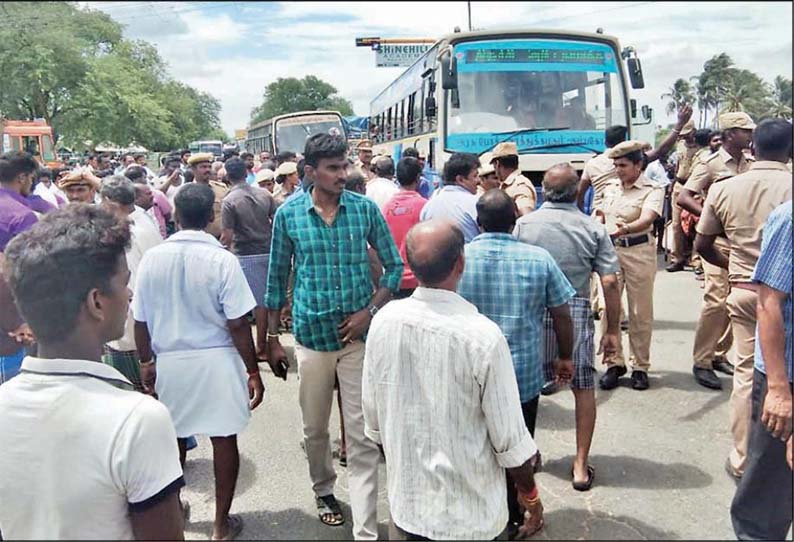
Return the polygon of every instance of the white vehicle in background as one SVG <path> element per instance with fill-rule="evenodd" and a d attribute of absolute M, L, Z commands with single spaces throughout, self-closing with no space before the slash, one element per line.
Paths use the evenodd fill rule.
<path fill-rule="evenodd" d="M 306 140 L 317 133 L 326 133 L 346 136 L 341 114 L 336 111 L 301 111 L 277 116 L 254 124 L 248 128 L 245 149 L 256 156 L 263 151 L 268 151 L 274 156 L 286 151 L 303 154 Z"/>
<path fill-rule="evenodd" d="M 580 172 L 588 159 L 604 150 L 604 128 L 615 125 L 627 125 L 630 139 L 639 125 L 652 125 L 651 110 L 645 106 L 640 110 L 645 119 L 638 118 L 637 102 L 629 97 L 629 83 L 634 88 L 644 88 L 640 64 L 633 47 L 621 48 L 617 38 L 599 33 L 533 30 L 455 32 L 441 39 L 370 103 L 370 130 L 375 152 L 398 157 L 403 147 L 416 147 L 426 156 L 431 167 L 438 173 L 453 152 L 485 153 L 501 141 L 514 141 L 519 149 L 519 168 L 539 187 L 543 172 L 556 163 L 569 162 Z"/>
<path fill-rule="evenodd" d="M 217 161 L 223 157 L 223 142 L 220 140 L 202 140 L 200 141 L 194 141 L 189 144 L 189 149 L 192 154 L 201 153 L 212 153 Z"/>

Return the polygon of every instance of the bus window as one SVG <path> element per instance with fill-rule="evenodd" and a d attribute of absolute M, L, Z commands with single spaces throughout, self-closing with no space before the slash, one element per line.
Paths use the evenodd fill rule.
<path fill-rule="evenodd" d="M 40 156 L 40 151 L 39 136 L 22 136 L 24 151 L 34 156 Z"/>
<path fill-rule="evenodd" d="M 20 141 L 20 137 L 16 136 L 10 136 L 11 148 L 12 150 L 17 151 L 21 151 L 22 147 Z"/>
<path fill-rule="evenodd" d="M 45 134 L 41 136 L 42 146 L 42 159 L 48 162 L 55 161 L 55 156 L 53 148 L 52 140 L 50 136 Z"/>

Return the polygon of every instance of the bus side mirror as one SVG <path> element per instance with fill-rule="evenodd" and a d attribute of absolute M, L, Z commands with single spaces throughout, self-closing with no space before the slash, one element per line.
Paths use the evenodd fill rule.
<path fill-rule="evenodd" d="M 634 89 L 644 89 L 644 79 L 640 62 L 639 58 L 634 57 L 628 59 L 627 62 L 628 71 L 631 84 Z"/>
<path fill-rule="evenodd" d="M 643 105 L 641 109 L 642 114 L 644 119 L 647 120 L 651 120 L 652 116 L 652 109 L 647 105 Z"/>
<path fill-rule="evenodd" d="M 436 116 L 437 110 L 435 97 L 432 94 L 426 97 L 424 106 L 425 112 L 425 118 L 433 118 Z"/>
<path fill-rule="evenodd" d="M 457 89 L 458 85 L 457 68 L 457 59 L 451 54 L 447 54 L 441 58 L 441 64 L 442 86 L 443 90 L 450 90 Z"/>
<path fill-rule="evenodd" d="M 637 114 L 637 103 L 636 99 L 630 99 L 630 112 L 631 118 L 636 118 Z"/>

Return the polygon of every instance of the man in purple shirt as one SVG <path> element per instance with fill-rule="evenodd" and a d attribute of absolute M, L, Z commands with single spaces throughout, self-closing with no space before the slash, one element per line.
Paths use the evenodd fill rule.
<path fill-rule="evenodd" d="M 28 199 L 38 167 L 37 163 L 29 153 L 17 151 L 11 151 L 0 156 L 0 252 L 4 251 L 7 244 L 15 236 L 31 227 L 38 219 L 30 206 Z"/>
<path fill-rule="evenodd" d="M 2 275 L 3 251 L 12 238 L 28 229 L 38 221 L 36 215 L 30 207 L 28 197 L 31 193 L 34 178 L 38 171 L 38 164 L 29 153 L 14 151 L 0 155 L 0 384 L 15 376 L 18 372 L 25 353 L 24 346 L 32 343 L 32 338 L 26 325 L 19 314 Z"/>

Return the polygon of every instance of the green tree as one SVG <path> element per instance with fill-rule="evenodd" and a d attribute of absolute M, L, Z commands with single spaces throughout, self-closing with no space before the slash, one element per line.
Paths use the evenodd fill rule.
<path fill-rule="evenodd" d="M 721 107 L 720 105 L 724 90 L 725 81 L 732 78 L 735 70 L 733 61 L 727 54 L 723 52 L 711 58 L 704 63 L 703 71 L 697 78 L 696 92 L 699 104 L 703 106 L 701 110 L 702 115 L 700 126 L 704 127 L 708 126 L 709 111 L 713 109 L 715 113 L 719 111 Z M 716 121 L 716 114 L 713 120 Z"/>
<path fill-rule="evenodd" d="M 777 76 L 772 85 L 769 105 L 765 117 L 781 117 L 790 120 L 792 119 L 792 81 L 782 76 Z"/>
<path fill-rule="evenodd" d="M 65 144 L 84 149 L 84 142 L 124 145 L 135 144 L 158 150 L 185 147 L 190 140 L 221 134 L 219 118 L 220 105 L 215 98 L 171 79 L 155 47 L 143 41 L 123 40 L 121 26 L 106 15 L 68 2 L 0 2 L 3 23 L 0 27 L 0 72 L 4 75 L 0 88 L 0 114 L 19 119 L 43 118 L 53 126 L 56 136 L 63 135 Z"/>
<path fill-rule="evenodd" d="M 678 78 L 670 88 L 668 92 L 661 95 L 662 100 L 663 99 L 669 100 L 666 106 L 666 111 L 668 115 L 675 113 L 682 105 L 692 105 L 696 99 L 690 84 L 686 79 Z"/>
<path fill-rule="evenodd" d="M 279 115 L 299 111 L 325 109 L 338 111 L 344 116 L 353 114 L 352 104 L 346 99 L 338 95 L 336 87 L 312 75 L 308 75 L 302 79 L 292 78 L 279 78 L 266 87 L 261 104 L 253 109 L 251 113 L 251 124 Z"/>

